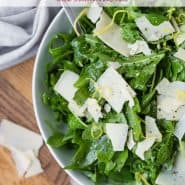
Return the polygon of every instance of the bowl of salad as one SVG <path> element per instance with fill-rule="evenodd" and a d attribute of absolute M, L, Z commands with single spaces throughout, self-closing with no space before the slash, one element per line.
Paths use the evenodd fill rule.
<path fill-rule="evenodd" d="M 75 19 L 73 23 L 69 16 L 62 9 L 49 28 L 40 46 L 36 60 L 33 77 L 33 101 L 37 121 L 42 134 L 51 152 L 57 161 L 81 185 L 101 184 L 120 185 L 184 185 L 185 175 L 185 81 L 185 8 L 171 8 L 108 7 L 101 7 L 94 4 L 87 8 L 73 8 Z"/>

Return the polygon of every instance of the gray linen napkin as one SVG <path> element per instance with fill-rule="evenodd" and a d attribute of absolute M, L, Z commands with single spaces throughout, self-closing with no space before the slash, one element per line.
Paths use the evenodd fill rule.
<path fill-rule="evenodd" d="M 40 43 L 42 37 L 51 21 L 60 9 L 60 7 L 44 7 L 39 7 L 0 7 L 0 70 L 2 70 L 22 62 L 27 59 L 35 55 L 38 47 Z"/>

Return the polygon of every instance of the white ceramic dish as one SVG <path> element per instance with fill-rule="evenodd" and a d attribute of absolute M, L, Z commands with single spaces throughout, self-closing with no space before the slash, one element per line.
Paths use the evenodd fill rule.
<path fill-rule="evenodd" d="M 45 121 L 51 122 L 54 123 L 55 121 L 51 111 L 48 107 L 42 104 L 41 97 L 42 93 L 46 90 L 45 82 L 46 70 L 46 65 L 51 61 L 51 57 L 49 54 L 48 49 L 48 45 L 51 39 L 56 33 L 61 32 L 69 32 L 72 28 L 70 17 L 70 16 L 65 13 L 64 9 L 62 9 L 57 15 L 49 27 L 44 37 L 38 50 L 34 68 L 32 85 L 33 103 L 35 113 L 37 122 L 41 133 L 46 143 L 48 137 L 52 134 L 50 129 L 47 125 Z M 70 151 L 64 148 L 58 149 L 53 148 L 49 146 L 48 147 L 51 153 L 54 157 L 60 166 L 64 167 L 67 163 L 68 165 L 72 155 L 72 151 Z M 66 171 L 75 181 L 81 185 L 93 185 L 93 184 L 89 179 L 79 172 L 70 171 Z M 78 13 L 80 9 L 79 8 L 75 8 L 73 9 L 76 15 Z"/>

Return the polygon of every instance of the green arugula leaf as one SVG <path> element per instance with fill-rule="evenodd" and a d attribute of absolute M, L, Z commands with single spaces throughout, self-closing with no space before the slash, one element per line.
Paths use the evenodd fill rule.
<path fill-rule="evenodd" d="M 132 23 L 126 23 L 126 24 L 122 26 L 122 38 L 126 41 L 130 43 L 133 43 L 137 41 L 138 40 L 142 40 L 142 36 L 141 38 L 140 33 L 137 28 L 136 24 L 131 22 Z"/>
<path fill-rule="evenodd" d="M 48 141 L 47 139 L 47 144 L 48 144 L 53 147 L 59 147 L 63 145 L 64 144 L 63 139 L 64 135 L 63 137 L 63 134 L 59 133 L 56 133 L 49 137 Z"/>
<path fill-rule="evenodd" d="M 126 107 L 126 115 L 128 122 L 128 123 L 133 130 L 133 133 L 135 141 L 138 141 L 142 139 L 143 135 L 141 125 L 141 120 L 140 118 L 134 110 L 127 104 Z"/>

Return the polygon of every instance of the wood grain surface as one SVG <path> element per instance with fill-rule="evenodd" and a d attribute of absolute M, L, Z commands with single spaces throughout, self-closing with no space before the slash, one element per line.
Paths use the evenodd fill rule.
<path fill-rule="evenodd" d="M 30 60 L 26 62 L 9 69 L 0 72 L 0 119 L 6 118 L 29 129 L 34 131 L 39 132 L 36 122 L 33 110 L 32 103 L 31 87 L 32 81 L 32 75 L 33 69 L 34 59 L 30 59 Z M 0 185 L 69 185 L 69 179 L 65 172 L 58 165 L 49 152 L 46 146 L 43 146 L 41 149 L 39 158 L 40 158 L 44 172 L 44 173 L 37 176 L 33 177 L 27 179 L 18 177 L 16 171 L 15 166 L 8 151 L 0 146 Z"/>

